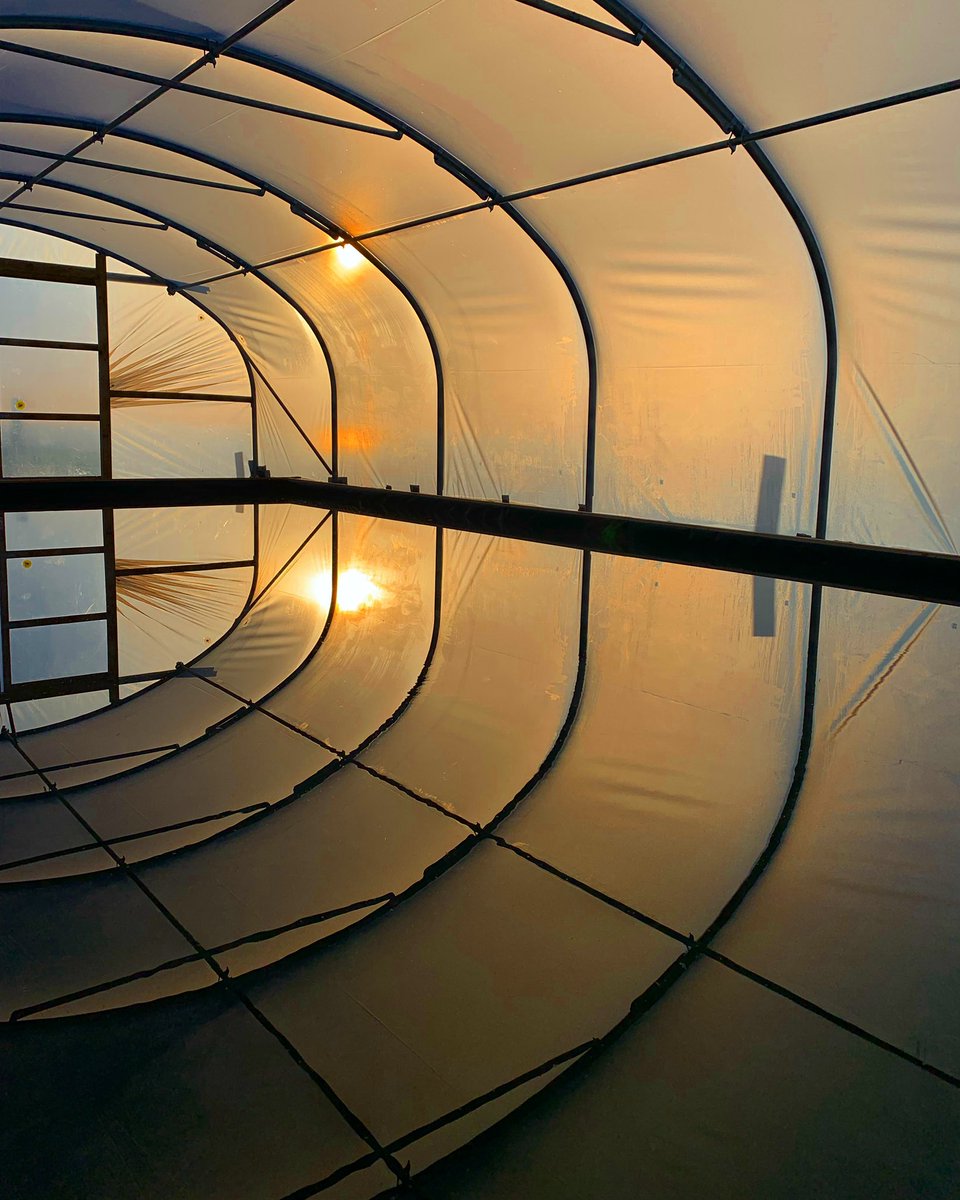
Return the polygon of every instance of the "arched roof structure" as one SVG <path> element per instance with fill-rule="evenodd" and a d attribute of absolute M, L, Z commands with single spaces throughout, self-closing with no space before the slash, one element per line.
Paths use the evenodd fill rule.
<path fill-rule="evenodd" d="M 960 354 L 957 8 L 937 0 L 806 5 L 520 0 L 156 0 L 0 0 L 0 674 L 0 979 L 5 1196 L 34 1198 L 587 1197 L 952 1198 L 960 1180 L 960 1046 L 956 1026 L 960 744 L 957 424 L 953 404 Z"/>

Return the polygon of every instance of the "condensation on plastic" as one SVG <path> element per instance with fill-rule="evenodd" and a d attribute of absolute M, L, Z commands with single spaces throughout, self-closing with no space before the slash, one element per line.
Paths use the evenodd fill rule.
<path fill-rule="evenodd" d="M 161 478 L 237 477 L 237 461 L 244 465 L 243 477 L 247 474 L 246 464 L 252 456 L 252 416 L 250 405 L 207 401 L 135 400 L 113 405 L 112 417 L 113 473 L 116 478 L 150 477 Z"/>
<path fill-rule="evenodd" d="M 0 281 L 0 328 L 2 337 L 88 343 L 97 342 L 96 294 L 91 285 L 26 278 L 2 277 Z"/>
<path fill-rule="evenodd" d="M 502 835 L 567 872 L 680 931 L 701 933 L 734 892 L 765 844 L 789 788 L 799 737 L 807 608 L 806 589 L 779 582 L 776 637 L 753 636 L 750 578 L 659 563 L 596 556 L 593 563 L 585 693 L 570 737 L 554 767 L 501 828 Z"/>
<path fill-rule="evenodd" d="M 568 549 L 456 532 L 445 533 L 440 637 L 434 659 L 422 688 L 400 720 L 363 752 L 363 761 L 473 821 L 486 821 L 502 809 L 541 766 L 566 717 L 576 673 L 580 599 L 580 554 Z"/>
<path fill-rule="evenodd" d="M 955 1000 L 960 979 L 960 951 L 955 934 L 960 908 L 960 882 L 956 869 L 960 840 L 956 817 L 960 754 L 956 732 L 960 719 L 956 682 L 960 653 L 960 610 L 871 595 L 826 591 L 820 647 L 820 689 L 813 751 L 788 836 L 774 861 L 718 944 L 725 953 L 896 1045 L 955 1074 L 960 1072 Z"/>
<path fill-rule="evenodd" d="M 2 346 L 0 350 L 0 410 L 5 412 L 50 413 L 89 413 L 95 415 L 99 412 L 99 357 L 93 352 L 17 346 Z"/>

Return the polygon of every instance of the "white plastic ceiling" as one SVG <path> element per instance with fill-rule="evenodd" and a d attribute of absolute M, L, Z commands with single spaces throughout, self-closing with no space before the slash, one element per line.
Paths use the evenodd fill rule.
<path fill-rule="evenodd" d="M 954 1198 L 960 1185 L 958 610 L 711 572 L 283 506 L 256 513 L 257 567 L 230 631 L 179 674 L 96 714 L 0 743 L 4 1196 L 288 1199 L 311 1196 L 666 1198 Z M 96 249 L 182 294 L 228 329 L 253 384 L 258 458 L 275 474 L 688 521 L 955 553 L 960 510 L 956 392 L 960 367 L 960 96 L 956 89 L 727 148 L 727 137 L 944 83 L 957 75 L 960 8 L 943 0 L 816 0 L 794 8 L 741 0 L 633 4 L 500 0 L 242 0 L 163 3 L 0 2 L 0 212 L 3 256 L 74 261 Z M 158 559 L 193 534 L 190 514 L 116 514 L 133 558 Z M 175 474 L 179 427 L 153 409 L 132 440 Z M 773 513 L 757 505 L 771 461 L 784 479 Z"/>

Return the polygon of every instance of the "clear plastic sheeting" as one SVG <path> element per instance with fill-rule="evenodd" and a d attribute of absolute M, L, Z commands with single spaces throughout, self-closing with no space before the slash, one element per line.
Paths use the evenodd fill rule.
<path fill-rule="evenodd" d="M 97 413 L 99 404 L 99 363 L 96 355 L 88 351 L 62 350 L 20 346 L 0 346 L 0 410 L 7 412 L 26 412 Z"/>
<path fill-rule="evenodd" d="M 419 1194 L 455 1199 L 953 1200 L 960 1190 L 957 823 L 958 483 L 957 12 L 946 1 L 815 1 L 793 12 L 742 0 L 631 4 L 589 0 L 210 0 L 0 0 L 0 472 L 8 497 L 33 478 L 101 500 L 118 477 L 162 498 L 178 478 L 197 506 L 0 514 L 0 1148 L 6 1200 L 308 1200 Z M 665 559 L 710 543 L 718 570 L 624 556 L 624 515 L 666 523 Z M 236 481 L 255 476 L 307 504 L 236 503 Z M 738 574 L 746 561 L 789 574 L 791 545 L 821 583 Z M 344 483 L 372 516 L 333 511 Z M 525 520 L 531 541 L 498 537 Z"/>
<path fill-rule="evenodd" d="M 406 487 L 413 482 L 427 491 L 436 491 L 437 401 L 439 381 L 428 337 L 407 297 L 380 269 L 352 247 L 342 247 L 270 269 L 266 274 L 306 308 L 326 339 L 333 360 L 337 383 L 340 473 L 357 485 Z"/>
<path fill-rule="evenodd" d="M 110 385 L 114 391 L 213 393 L 247 396 L 251 394 L 249 375 L 237 349 L 227 333 L 200 307 L 181 296 L 169 297 L 161 287 L 111 281 L 108 286 L 110 333 Z"/>
<path fill-rule="evenodd" d="M 473 822 L 489 820 L 505 807 L 541 766 L 566 718 L 576 674 L 580 597 L 580 558 L 575 552 L 554 547 L 448 532 L 445 536 L 439 641 L 429 672 L 403 720 L 382 735 L 363 753 L 362 761 Z"/>
<path fill-rule="evenodd" d="M 177 508 L 115 510 L 114 515 L 114 538 L 117 558 L 152 563 L 175 563 L 194 564 L 242 561 L 253 557 L 254 511 L 252 506 L 230 507 L 213 506 L 193 509 Z"/>
<path fill-rule="evenodd" d="M 153 570 L 149 574 L 120 576 L 116 581 L 120 674 L 129 675 L 170 670 L 171 664 L 190 661 L 223 637 L 239 617 L 250 594 L 253 569 L 236 568 L 218 570 L 163 573 Z"/>
<path fill-rule="evenodd" d="M 956 1074 L 960 1073 L 960 1047 L 954 1011 L 960 968 L 955 932 L 960 910 L 956 807 L 960 752 L 956 732 L 960 715 L 955 683 L 960 656 L 960 610 L 853 593 L 826 592 L 821 643 L 821 685 L 815 725 L 819 731 L 794 821 L 780 854 L 718 944 L 718 949 L 875 1034 Z"/>
<path fill-rule="evenodd" d="M 499 830 L 503 836 L 579 879 L 680 931 L 702 933 L 739 885 L 766 842 L 790 785 L 799 740 L 807 610 L 805 592 L 792 584 L 777 583 L 776 631 L 773 637 L 753 636 L 751 581 L 746 577 L 664 564 L 595 556 L 590 583 L 590 619 L 585 690 L 570 738 L 552 770 Z"/>
<path fill-rule="evenodd" d="M 228 402 L 196 400 L 139 399 L 112 404 L 113 468 L 117 478 L 150 477 L 247 477 L 252 456 L 252 422 L 250 405 Z"/>
<path fill-rule="evenodd" d="M 823 321 L 813 271 L 801 238 L 784 206 L 746 156 L 725 154 L 678 162 L 526 201 L 523 209 L 574 267 L 596 327 L 599 369 L 596 509 L 604 512 L 754 528 L 764 454 L 787 460 L 782 512 L 775 514 L 781 533 L 813 533 L 823 393 Z"/>
<path fill-rule="evenodd" d="M 960 1111 L 955 1091 L 750 982 L 705 962 L 672 989 L 645 1019 L 638 1020 L 604 1052 L 487 1139 L 425 1175 L 421 1184 L 430 1196 L 475 1200 L 534 1194 L 573 1200 L 598 1193 L 613 1200 L 631 1200 L 639 1191 L 673 1200 L 699 1195 L 735 1200 L 746 1195 L 798 1200 L 817 1194 L 863 1200 L 950 1200 L 959 1163 L 956 1132 Z"/>
<path fill-rule="evenodd" d="M 582 467 L 587 430 L 587 372 L 582 329 L 573 300 L 555 266 L 518 226 L 502 213 L 479 213 L 389 236 L 376 242 L 377 253 L 414 292 L 436 331 L 444 372 L 446 473 L 445 492 L 455 495 L 498 500 L 504 493 L 517 502 L 574 508 L 583 497 Z"/>

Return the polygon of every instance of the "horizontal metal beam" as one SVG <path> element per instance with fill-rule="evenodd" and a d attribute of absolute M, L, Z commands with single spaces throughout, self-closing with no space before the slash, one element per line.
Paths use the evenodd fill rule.
<path fill-rule="evenodd" d="M 56 511 L 105 508 L 151 508 L 286 503 L 377 516 L 387 519 L 626 556 L 949 604 L 960 605 L 960 558 L 950 555 L 875 547 L 834 541 L 529 506 L 284 478 L 250 479 L 0 479 L 0 511 Z"/>
<path fill-rule="evenodd" d="M 0 277 L 8 277 L 93 285 L 96 278 L 95 268 L 65 264 L 45 263 L 14 259 L 0 257 Z"/>

